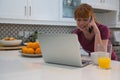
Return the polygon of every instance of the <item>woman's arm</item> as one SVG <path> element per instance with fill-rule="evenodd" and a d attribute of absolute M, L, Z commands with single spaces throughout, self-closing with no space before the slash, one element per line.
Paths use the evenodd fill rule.
<path fill-rule="evenodd" d="M 94 47 L 94 51 L 106 51 L 107 49 L 107 45 L 109 40 L 107 39 L 102 40 L 101 35 L 101 34 L 105 34 L 104 33 L 100 33 L 100 31 L 97 26 L 94 20 L 95 19 L 93 19 L 90 24 L 92 27 L 93 25 L 93 30 L 95 34 L 95 38 Z M 104 32 L 104 31 L 103 30 L 103 32 Z"/>
<path fill-rule="evenodd" d="M 94 47 L 94 51 L 107 51 L 107 49 L 108 39 L 104 40 L 101 39 L 101 35 L 99 34 L 95 34 L 95 40 Z"/>

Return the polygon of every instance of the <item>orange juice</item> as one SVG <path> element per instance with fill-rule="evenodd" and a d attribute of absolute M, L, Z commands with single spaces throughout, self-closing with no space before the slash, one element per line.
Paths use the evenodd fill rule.
<path fill-rule="evenodd" d="M 111 64 L 110 65 L 111 61 L 109 57 L 101 57 L 99 58 L 98 59 L 98 64 L 100 68 L 105 69 L 109 69 Z"/>

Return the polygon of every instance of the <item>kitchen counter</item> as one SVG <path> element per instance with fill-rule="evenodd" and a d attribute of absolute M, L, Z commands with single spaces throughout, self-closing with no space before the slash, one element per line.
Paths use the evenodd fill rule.
<path fill-rule="evenodd" d="M 120 80 L 120 62 L 118 61 L 112 61 L 111 65 L 111 69 L 105 70 L 98 68 L 98 66 L 91 64 L 87 66 L 82 68 L 76 67 L 67 66 L 61 65 L 52 64 L 44 63 L 43 58 L 41 57 L 32 58 L 28 57 L 23 57 L 20 52 L 16 50 L 11 50 L 13 51 L 0 51 L 0 80 Z"/>

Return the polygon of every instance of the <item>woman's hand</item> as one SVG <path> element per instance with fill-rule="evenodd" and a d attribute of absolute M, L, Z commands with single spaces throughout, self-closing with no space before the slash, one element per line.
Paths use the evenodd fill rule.
<path fill-rule="evenodd" d="M 89 24 L 89 26 L 88 24 L 89 28 L 93 27 L 93 30 L 95 34 L 100 34 L 100 32 L 97 26 L 93 17 L 92 18 L 92 19 Z"/>

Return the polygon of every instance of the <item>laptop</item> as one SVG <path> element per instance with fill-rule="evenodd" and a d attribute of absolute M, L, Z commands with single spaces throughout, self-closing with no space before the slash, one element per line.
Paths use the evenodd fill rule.
<path fill-rule="evenodd" d="M 43 58 L 46 63 L 51 63 L 65 65 L 74 66 L 83 67 L 89 64 L 87 61 L 85 61 L 83 62 L 81 58 L 80 49 L 80 45 L 78 41 L 78 38 L 76 34 L 40 34 L 42 35 L 38 35 L 38 40 L 40 43 L 41 48 L 42 52 L 42 54 Z"/>

